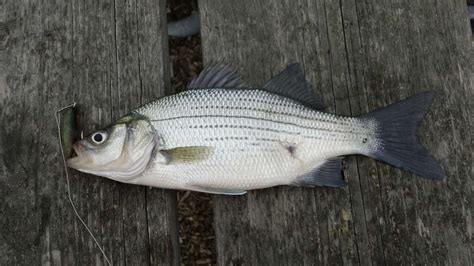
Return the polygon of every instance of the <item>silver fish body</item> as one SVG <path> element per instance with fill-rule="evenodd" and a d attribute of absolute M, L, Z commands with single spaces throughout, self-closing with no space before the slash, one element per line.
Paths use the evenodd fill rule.
<path fill-rule="evenodd" d="M 238 195 L 250 190 L 282 185 L 342 187 L 345 183 L 341 169 L 341 156 L 351 154 L 362 154 L 390 164 L 396 167 L 429 179 L 444 179 L 441 168 L 419 143 L 416 137 L 416 130 L 433 99 L 432 93 L 423 93 L 359 117 L 342 117 L 320 111 L 322 103 L 305 80 L 299 65 L 290 65 L 287 69 L 269 81 L 260 89 L 251 89 L 226 66 L 218 66 L 207 68 L 189 84 L 189 90 L 153 101 L 133 111 L 110 126 L 72 145 L 77 156 L 68 160 L 68 165 L 80 171 L 102 176 L 122 182 L 173 189 L 191 190 L 212 193 Z"/>
<path fill-rule="evenodd" d="M 148 117 L 156 131 L 162 149 L 167 150 L 179 147 L 188 147 L 199 146 L 212 147 L 212 156 L 198 163 L 162 165 L 155 162 L 143 177 L 135 180 L 139 184 L 162 187 L 196 190 L 242 191 L 280 185 L 287 185 L 297 182 L 297 178 L 309 172 L 329 159 L 343 155 L 359 153 L 363 154 L 376 147 L 376 140 L 373 134 L 375 125 L 372 121 L 363 121 L 357 118 L 341 117 L 311 109 L 295 101 L 262 90 L 252 89 L 222 89 L 217 88 L 187 91 L 152 102 L 137 110 L 138 114 Z"/>

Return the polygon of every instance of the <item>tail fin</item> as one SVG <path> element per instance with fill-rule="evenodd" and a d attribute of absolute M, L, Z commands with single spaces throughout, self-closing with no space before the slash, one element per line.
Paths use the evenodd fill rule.
<path fill-rule="evenodd" d="M 432 102 L 433 96 L 433 92 L 424 92 L 386 107 L 361 116 L 362 119 L 371 120 L 376 120 L 377 126 L 376 132 L 378 143 L 377 148 L 372 152 L 367 155 L 373 158 L 387 163 L 393 166 L 419 176 L 429 179 L 441 179 L 445 178 L 442 170 L 438 163 L 428 153 L 419 142 L 416 135 L 417 128 L 427 111 Z"/>

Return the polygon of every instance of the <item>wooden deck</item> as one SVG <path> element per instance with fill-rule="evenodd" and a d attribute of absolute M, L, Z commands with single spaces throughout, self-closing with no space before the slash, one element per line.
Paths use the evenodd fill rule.
<path fill-rule="evenodd" d="M 215 197 L 215 223 L 219 264 L 270 265 L 333 264 L 392 265 L 406 264 L 443 265 L 468 265 L 473 263 L 472 216 L 473 197 L 472 118 L 474 88 L 473 55 L 465 1 L 414 1 L 410 0 L 388 1 L 373 0 L 311 1 L 300 0 L 274 1 L 270 0 L 230 1 L 204 1 L 200 1 L 204 61 L 233 61 L 253 84 L 260 85 L 291 62 L 302 62 L 307 78 L 323 95 L 329 107 L 328 111 L 343 115 L 358 115 L 384 106 L 399 99 L 427 90 L 432 90 L 437 93 L 435 101 L 419 133 L 428 150 L 439 160 L 448 177 L 447 182 L 434 182 L 421 179 L 361 156 L 346 157 L 344 175 L 350 181 L 345 189 L 318 188 L 314 189 L 284 187 L 251 192 L 245 197 Z"/>
<path fill-rule="evenodd" d="M 422 91 L 437 91 L 435 101 L 419 132 L 423 143 L 441 164 L 449 179 L 443 182 L 427 181 L 361 156 L 350 156 L 345 159 L 344 173 L 349 182 L 344 189 L 281 187 L 251 192 L 241 197 L 215 196 L 215 225 L 218 260 L 220 265 L 420 264 L 429 265 L 473 265 L 474 251 L 472 209 L 474 202 L 473 164 L 474 56 L 465 1 L 357 0 L 281 0 L 212 1 L 200 0 L 199 4 L 202 24 L 203 53 L 205 61 L 221 61 L 233 63 L 252 84 L 259 85 L 290 63 L 301 62 L 308 79 L 323 96 L 330 112 L 345 115 L 359 115 Z M 105 264 L 102 255 L 74 215 L 68 203 L 54 118 L 56 108 L 77 101 L 80 105 L 79 124 L 86 132 L 109 123 L 144 102 L 169 92 L 169 63 L 166 30 L 165 0 L 37 1 L 0 1 L 0 189 L 0 265 L 76 265 Z M 95 233 L 114 265 L 179 265 L 175 192 L 123 184 L 72 171 L 71 188 L 79 211 Z"/>
<path fill-rule="evenodd" d="M 105 264 L 102 256 L 92 240 L 74 215 L 67 199 L 64 174 L 62 170 L 54 114 L 58 107 L 77 101 L 80 111 L 79 122 L 86 132 L 105 125 L 141 104 L 166 93 L 170 81 L 165 1 L 23 1 L 9 0 L 2 3 L 0 17 L 2 31 L 0 75 L 2 125 L 0 150 L 1 174 L 0 265 L 26 265 L 45 264 L 82 265 Z M 141 265 L 179 264 L 178 249 L 175 192 L 136 186 L 130 186 L 100 178 L 71 171 L 71 187 L 78 210 L 95 233 L 113 264 Z"/>

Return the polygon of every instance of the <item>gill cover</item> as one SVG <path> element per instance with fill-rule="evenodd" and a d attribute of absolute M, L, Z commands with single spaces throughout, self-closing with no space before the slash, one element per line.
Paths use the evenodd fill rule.
<path fill-rule="evenodd" d="M 131 114 L 120 119 L 106 129 L 95 132 L 83 140 L 76 142 L 73 146 L 77 156 L 69 159 L 67 163 L 69 167 L 74 168 L 80 171 L 106 177 L 112 179 L 119 181 L 128 181 L 141 175 L 146 169 L 154 155 L 156 143 L 154 129 L 150 122 L 147 118 L 135 114 Z"/>

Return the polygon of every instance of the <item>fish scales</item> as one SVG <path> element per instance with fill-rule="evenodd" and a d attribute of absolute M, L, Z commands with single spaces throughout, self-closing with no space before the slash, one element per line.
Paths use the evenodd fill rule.
<path fill-rule="evenodd" d="M 329 139 L 340 136 L 336 133 L 366 134 L 366 131 L 355 118 L 339 117 L 309 109 L 290 100 L 257 90 L 241 90 L 214 89 L 210 90 L 196 90 L 177 95 L 170 99 L 166 99 L 163 104 L 158 103 L 147 105 L 136 111 L 149 117 L 155 125 L 168 120 L 170 125 L 184 123 L 176 120 L 192 119 L 191 124 L 199 124 L 199 126 L 186 123 L 189 128 L 207 128 L 211 130 L 221 127 L 228 128 L 235 127 L 236 125 L 217 124 L 216 121 L 224 120 L 255 120 L 259 126 L 251 127 L 243 125 L 238 126 L 251 129 L 296 134 L 309 133 L 305 136 L 312 138 L 318 138 L 314 131 L 321 131 L 330 132 L 331 134 L 321 132 L 320 138 Z M 285 131 L 284 128 L 291 128 L 293 131 Z M 254 106 L 248 106 L 249 101 Z M 263 125 L 271 125 L 266 127 Z"/>
<path fill-rule="evenodd" d="M 259 188 L 274 184 L 291 184 L 295 175 L 301 175 L 311 170 L 315 165 L 311 163 L 326 157 L 332 157 L 358 149 L 352 141 L 358 136 L 368 136 L 370 132 L 362 123 L 353 118 L 339 117 L 309 109 L 289 99 L 258 90 L 201 89 L 189 91 L 165 98 L 160 102 L 150 103 L 136 112 L 149 118 L 163 142 L 164 149 L 187 146 L 211 146 L 215 148 L 214 154 L 209 160 L 198 165 L 172 166 L 152 170 L 152 175 L 167 176 L 174 174 L 169 180 L 174 187 L 181 180 L 186 180 L 182 185 L 207 187 L 241 189 L 245 190 Z M 287 150 L 291 145 L 297 151 L 293 154 Z"/>

